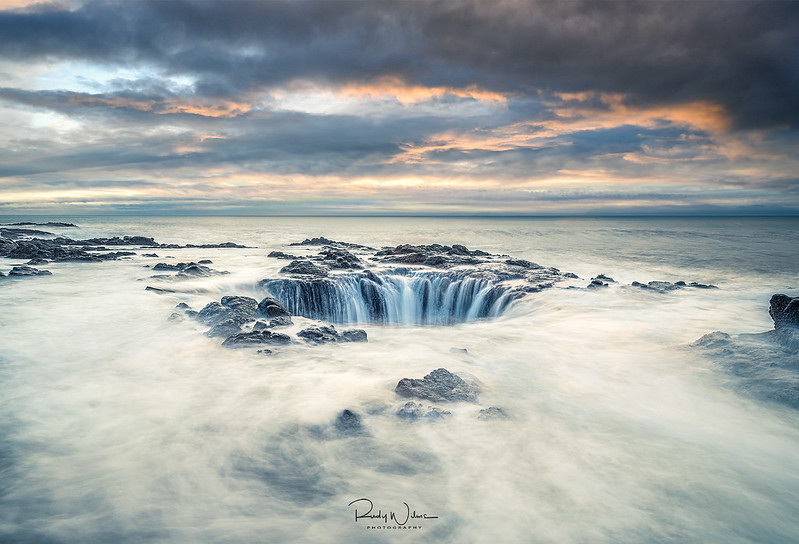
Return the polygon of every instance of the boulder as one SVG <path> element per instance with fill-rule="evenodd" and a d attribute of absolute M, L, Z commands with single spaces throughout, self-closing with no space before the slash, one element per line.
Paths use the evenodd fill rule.
<path fill-rule="evenodd" d="M 340 335 L 339 340 L 345 342 L 367 342 L 368 340 L 366 331 L 362 329 L 350 329 L 342 331 Z"/>
<path fill-rule="evenodd" d="M 328 269 L 325 267 L 319 266 L 307 260 L 294 260 L 279 271 L 282 273 L 296 275 L 304 275 L 318 277 L 326 277 L 328 274 Z"/>
<path fill-rule="evenodd" d="M 243 332 L 235 334 L 229 337 L 223 342 L 222 346 L 230 348 L 241 348 L 265 344 L 274 345 L 290 344 L 291 338 L 287 335 L 279 333 L 274 333 L 268 330 L 260 330 L 262 331 Z"/>
<path fill-rule="evenodd" d="M 291 315 L 285 307 L 276 298 L 269 296 L 263 299 L 258 303 L 257 308 L 258 314 L 265 317 L 274 318 L 284 316 L 290 317 Z"/>
<path fill-rule="evenodd" d="M 478 419 L 485 420 L 508 419 L 508 414 L 501 408 L 492 406 L 487 408 L 480 410 L 478 414 Z"/>
<path fill-rule="evenodd" d="M 401 396 L 423 399 L 435 402 L 450 401 L 459 401 L 476 402 L 479 390 L 476 384 L 470 384 L 442 367 L 431 372 L 422 379 L 402 378 L 397 385 L 394 391 Z"/>
<path fill-rule="evenodd" d="M 269 324 L 263 321 L 258 321 L 254 322 L 252 329 L 254 331 L 258 331 L 265 330 L 269 328 Z"/>
<path fill-rule="evenodd" d="M 330 268 L 345 269 L 358 269 L 363 268 L 358 257 L 345 249 L 337 248 L 329 248 L 319 253 L 322 262 Z"/>
<path fill-rule="evenodd" d="M 404 406 L 399 409 L 396 414 L 399 418 L 410 420 L 416 420 L 420 419 L 435 420 L 451 415 L 451 413 L 447 411 L 441 410 L 435 407 L 425 407 L 424 405 L 413 402 L 407 402 Z"/>
<path fill-rule="evenodd" d="M 290 316 L 284 315 L 285 316 L 280 316 L 270 319 L 268 324 L 269 328 L 273 328 L 291 326 L 294 324 Z"/>
<path fill-rule="evenodd" d="M 304 329 L 297 333 L 298 337 L 303 338 L 306 342 L 318 344 L 324 343 L 335 342 L 339 341 L 339 334 L 332 325 L 326 326 L 315 326 Z"/>
<path fill-rule="evenodd" d="M 790 297 L 784 294 L 776 294 L 771 297 L 770 302 L 769 314 L 773 320 L 775 329 L 795 328 L 799 327 L 799 297 Z"/>
<path fill-rule="evenodd" d="M 283 251 L 272 251 L 266 256 L 273 258 L 283 259 L 288 260 L 295 260 L 300 259 L 300 257 L 282 252 Z"/>
<path fill-rule="evenodd" d="M 197 319 L 199 322 L 209 326 L 215 325 L 227 319 L 233 318 L 235 314 L 230 308 L 227 308 L 218 302 L 214 301 L 209 303 L 198 312 Z"/>
<path fill-rule="evenodd" d="M 258 308 L 258 302 L 253 298 L 241 296 L 224 296 L 221 300 L 221 305 L 235 312 L 238 317 L 246 321 L 250 321 L 255 318 Z"/>
<path fill-rule="evenodd" d="M 225 319 L 212 327 L 206 334 L 210 337 L 221 337 L 226 338 L 237 333 L 241 332 L 240 322 L 235 319 Z"/>
<path fill-rule="evenodd" d="M 19 265 L 12 268 L 8 275 L 20 277 L 25 276 L 52 275 L 51 271 L 45 270 L 39 270 L 35 268 L 25 265 Z"/>
<path fill-rule="evenodd" d="M 347 435 L 355 435 L 360 434 L 364 431 L 361 416 L 354 412 L 348 409 L 344 409 L 337 417 L 333 426 L 339 433 Z"/>

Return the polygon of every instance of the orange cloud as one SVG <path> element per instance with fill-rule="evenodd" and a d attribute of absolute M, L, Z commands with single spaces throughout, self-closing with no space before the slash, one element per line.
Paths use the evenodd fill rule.
<path fill-rule="evenodd" d="M 69 93 L 65 104 L 72 107 L 103 107 L 127 109 L 157 114 L 187 114 L 217 118 L 232 118 L 249 112 L 254 106 L 249 103 L 223 99 L 212 102 L 198 101 L 186 101 L 176 98 L 172 98 L 164 100 L 134 99 L 119 97 L 108 97 L 83 93 Z"/>
<path fill-rule="evenodd" d="M 464 98 L 471 98 L 477 100 L 498 102 L 503 104 L 507 102 L 507 97 L 500 93 L 481 89 L 475 85 L 470 85 L 462 88 L 448 87 L 430 87 L 408 84 L 397 77 L 385 76 L 366 83 L 355 83 L 347 84 L 338 88 L 334 93 L 344 97 L 353 97 L 358 99 L 369 98 L 380 98 L 393 97 L 403 104 L 413 104 L 449 95 Z"/>

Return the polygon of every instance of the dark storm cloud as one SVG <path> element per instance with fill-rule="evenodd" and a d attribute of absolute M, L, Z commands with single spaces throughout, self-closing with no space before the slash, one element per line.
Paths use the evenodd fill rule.
<path fill-rule="evenodd" d="M 799 3 L 734 1 L 590 2 L 559 1 L 531 2 L 352 2 L 327 0 L 282 2 L 218 2 L 153 0 L 132 2 L 91 2 L 73 11 L 53 9 L 0 13 L 0 51 L 4 57 L 16 59 L 82 59 L 110 63 L 147 63 L 166 73 L 196 77 L 195 92 L 207 96 L 228 97 L 265 86 L 280 84 L 300 78 L 332 83 L 361 82 L 389 74 L 417 85 L 463 87 L 470 85 L 505 93 L 568 92 L 594 91 L 624 93 L 631 105 L 666 104 L 691 101 L 710 101 L 724 105 L 736 127 L 798 126 L 799 120 Z"/>

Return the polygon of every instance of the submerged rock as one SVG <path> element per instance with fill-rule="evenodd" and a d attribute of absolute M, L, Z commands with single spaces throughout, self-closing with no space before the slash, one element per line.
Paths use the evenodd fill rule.
<path fill-rule="evenodd" d="M 266 330 L 244 332 L 235 334 L 229 337 L 223 342 L 222 346 L 230 348 L 242 348 L 264 344 L 281 345 L 291 343 L 291 338 L 287 335 Z"/>
<path fill-rule="evenodd" d="M 340 337 L 340 341 L 347 342 L 368 342 L 367 332 L 362 329 L 349 329 L 342 331 Z"/>
<path fill-rule="evenodd" d="M 487 408 L 480 410 L 478 414 L 478 419 L 485 420 L 508 419 L 509 417 L 505 411 L 501 408 L 492 406 Z"/>
<path fill-rule="evenodd" d="M 442 367 L 431 372 L 422 379 L 402 378 L 397 385 L 394 391 L 401 396 L 429 400 L 434 402 L 451 401 L 457 401 L 476 402 L 479 389 L 476 384 L 470 384 Z"/>
<path fill-rule="evenodd" d="M 279 316 L 269 320 L 268 326 L 271 328 L 285 327 L 294 325 L 294 324 L 290 316 L 286 315 L 282 315 L 284 316 Z"/>
<path fill-rule="evenodd" d="M 640 282 L 634 281 L 631 285 L 638 288 L 652 290 L 657 292 L 664 293 L 675 290 L 685 288 L 716 289 L 718 288 L 714 285 L 702 284 L 695 282 L 686 283 L 685 281 L 678 281 L 673 283 L 665 281 L 651 281 L 646 284 Z"/>
<path fill-rule="evenodd" d="M 349 435 L 355 435 L 360 434 L 364 431 L 361 416 L 354 412 L 348 409 L 344 409 L 337 417 L 333 425 L 336 431 L 342 434 Z"/>
<path fill-rule="evenodd" d="M 396 415 L 401 418 L 411 420 L 425 419 L 430 420 L 437 420 L 451 415 L 451 413 L 435 407 L 426 407 L 421 404 L 413 402 L 408 402 L 397 411 Z"/>

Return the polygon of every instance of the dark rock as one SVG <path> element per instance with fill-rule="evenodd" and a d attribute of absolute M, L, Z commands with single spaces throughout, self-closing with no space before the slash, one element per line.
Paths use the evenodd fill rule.
<path fill-rule="evenodd" d="M 306 239 L 301 242 L 288 244 L 291 246 L 316 245 L 333 245 L 337 243 L 324 237 L 315 237 L 310 239 Z"/>
<path fill-rule="evenodd" d="M 14 223 L 1 224 L 4 226 L 39 226 L 62 227 L 73 227 L 77 228 L 78 226 L 70 223 L 56 222 L 46 222 L 42 223 L 32 222 L 18 222 Z"/>
<path fill-rule="evenodd" d="M 210 337 L 222 337 L 226 338 L 237 333 L 241 332 L 240 322 L 235 319 L 225 319 L 212 327 L 206 334 Z"/>
<path fill-rule="evenodd" d="M 693 343 L 691 345 L 692 347 L 715 348 L 727 345 L 731 340 L 731 336 L 728 334 L 720 331 L 716 331 L 705 335 L 704 335 Z"/>
<path fill-rule="evenodd" d="M 774 326 L 777 330 L 790 327 L 799 327 L 799 297 L 790 297 L 784 294 L 776 294 L 771 297 L 770 302 L 769 314 L 774 322 Z"/>
<path fill-rule="evenodd" d="M 253 331 L 257 331 L 264 330 L 269 328 L 269 324 L 267 322 L 261 321 L 259 320 L 254 323 L 252 329 Z"/>
<path fill-rule="evenodd" d="M 184 312 L 187 317 L 191 318 L 196 319 L 198 312 L 193 310 L 187 310 Z"/>
<path fill-rule="evenodd" d="M 404 406 L 399 409 L 396 415 L 401 418 L 411 420 L 425 419 L 430 420 L 437 420 L 450 415 L 450 412 L 441 410 L 435 407 L 425 407 L 424 405 L 413 402 L 407 402 Z"/>
<path fill-rule="evenodd" d="M 651 281 L 646 284 L 637 281 L 633 281 L 631 285 L 639 288 L 652 290 L 660 293 L 664 293 L 675 290 L 685 288 L 717 289 L 717 286 L 702 284 L 695 282 L 687 283 L 684 281 L 678 281 L 674 283 L 663 281 Z"/>
<path fill-rule="evenodd" d="M 215 270 L 201 264 L 192 262 L 187 263 L 181 262 L 174 264 L 160 262 L 153 266 L 152 270 L 157 271 L 172 271 L 177 272 L 176 277 L 207 277 L 215 275 L 219 275 L 228 274 L 228 272 Z"/>
<path fill-rule="evenodd" d="M 268 324 L 269 328 L 273 328 L 290 326 L 294 325 L 293 321 L 292 321 L 291 317 L 287 316 L 279 316 L 269 320 Z"/>
<path fill-rule="evenodd" d="M 332 342 L 337 342 L 339 339 L 339 334 L 332 325 L 330 326 L 315 326 L 304 329 L 297 333 L 298 337 L 303 338 L 306 342 L 318 344 Z"/>
<path fill-rule="evenodd" d="M 439 368 L 431 372 L 422 379 L 404 378 L 399 381 L 395 389 L 396 393 L 402 396 L 429 400 L 434 402 L 449 401 L 461 401 L 476 402 L 479 389 L 475 384 L 469 384 L 459 377 L 443 368 Z"/>
<path fill-rule="evenodd" d="M 5 273 L 4 274 L 1 270 L 0 273 L 0 277 L 4 277 L 6 276 Z"/>
<path fill-rule="evenodd" d="M 600 274 L 595 277 L 591 278 L 593 280 L 600 280 L 604 282 L 611 283 L 616 283 L 616 281 L 612 278 L 603 274 Z"/>
<path fill-rule="evenodd" d="M 224 296 L 221 300 L 221 305 L 233 311 L 241 319 L 245 321 L 250 321 L 254 319 L 258 309 L 258 302 L 253 298 L 241 296 Z"/>
<path fill-rule="evenodd" d="M 158 255 L 155 253 L 145 253 L 147 254 L 142 254 L 143 257 L 158 258 Z"/>
<path fill-rule="evenodd" d="M 470 255 L 470 252 L 465 246 L 457 244 L 453 244 L 453 245 L 448 252 L 453 255 Z"/>
<path fill-rule="evenodd" d="M 344 409 L 337 417 L 334 423 L 334 427 L 339 433 L 349 435 L 355 435 L 363 433 L 363 428 L 361 416 L 354 412 L 348 409 Z"/>
<path fill-rule="evenodd" d="M 519 259 L 506 259 L 505 263 L 512 266 L 520 267 L 526 269 L 539 269 L 543 268 L 542 266 L 527 260 Z"/>
<path fill-rule="evenodd" d="M 20 277 L 25 276 L 52 275 L 51 271 L 45 270 L 39 270 L 35 268 L 25 265 L 21 265 L 19 266 L 14 266 L 8 274 L 9 277 L 14 276 Z"/>
<path fill-rule="evenodd" d="M 318 277 L 324 277 L 328 275 L 328 269 L 325 267 L 319 266 L 307 260 L 295 260 L 280 270 L 281 273 L 299 275 L 306 275 Z"/>
<path fill-rule="evenodd" d="M 25 264 L 33 266 L 36 265 L 48 264 L 49 262 L 48 260 L 39 258 L 35 258 L 30 260 Z"/>
<path fill-rule="evenodd" d="M 209 259 L 198 260 L 198 264 L 204 265 L 207 264 L 213 264 L 213 261 Z"/>
<path fill-rule="evenodd" d="M 478 419 L 485 420 L 504 419 L 508 419 L 507 413 L 501 408 L 492 406 L 484 409 L 481 409 L 478 414 Z"/>
<path fill-rule="evenodd" d="M 287 335 L 279 333 L 275 333 L 268 330 L 260 330 L 262 331 L 243 332 L 235 334 L 229 337 L 223 342 L 222 346 L 230 348 L 240 348 L 266 344 L 279 345 L 291 343 L 291 338 Z"/>
<path fill-rule="evenodd" d="M 358 329 L 349 329 L 342 332 L 339 339 L 344 342 L 368 342 L 366 330 Z"/>
<path fill-rule="evenodd" d="M 570 273 L 566 273 L 563 275 L 565 278 L 578 279 L 579 279 L 579 276 L 576 274 L 569 272 Z"/>
<path fill-rule="evenodd" d="M 283 251 L 273 251 L 268 254 L 268 257 L 289 260 L 295 260 L 300 259 L 300 257 L 282 252 Z"/>
<path fill-rule="evenodd" d="M 260 349 L 255 353 L 266 355 L 272 355 L 273 353 L 273 351 L 269 349 Z"/>
<path fill-rule="evenodd" d="M 187 303 L 183 302 L 181 302 L 175 306 L 176 309 L 187 310 L 191 309 L 190 308 L 190 307 Z"/>
<path fill-rule="evenodd" d="M 587 287 L 588 288 L 595 288 L 608 287 L 609 284 L 602 281 L 603 280 L 597 279 L 592 279 L 590 283 Z"/>
<path fill-rule="evenodd" d="M 197 316 L 197 320 L 201 323 L 209 326 L 213 326 L 228 319 L 236 319 L 236 314 L 235 310 L 224 306 L 218 302 L 214 301 L 207 304 L 204 308 L 200 310 Z M 240 321 L 242 322 L 246 322 L 246 318 Z"/>
<path fill-rule="evenodd" d="M 171 293 L 175 293 L 175 291 L 174 290 L 155 287 L 151 286 L 148 286 L 144 289 L 146 290 L 155 292 L 159 294 Z"/>
<path fill-rule="evenodd" d="M 345 269 L 358 269 L 363 268 L 358 257 L 345 249 L 337 248 L 329 248 L 319 253 L 322 262 L 330 268 Z"/>
<path fill-rule="evenodd" d="M 34 229 L 16 228 L 0 228 L 0 236 L 11 239 L 15 239 L 28 236 L 41 235 L 50 236 L 54 236 L 54 234 L 49 232 Z"/>
<path fill-rule="evenodd" d="M 184 316 L 179 313 L 175 312 L 174 312 L 168 317 L 168 321 L 178 321 L 183 320 Z"/>
<path fill-rule="evenodd" d="M 194 244 L 186 244 L 185 248 L 200 248 L 204 249 L 221 248 L 247 248 L 247 246 L 242 245 L 231 242 L 223 242 L 225 243 L 213 244 L 202 244 L 198 245 Z M 165 247 L 164 245 L 160 247 Z"/>
<path fill-rule="evenodd" d="M 291 315 L 285 307 L 278 300 L 273 297 L 266 297 L 258 303 L 257 307 L 259 315 L 274 318 L 283 316 L 290 317 Z"/>

